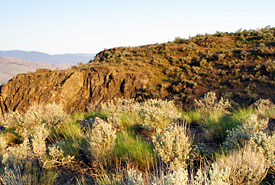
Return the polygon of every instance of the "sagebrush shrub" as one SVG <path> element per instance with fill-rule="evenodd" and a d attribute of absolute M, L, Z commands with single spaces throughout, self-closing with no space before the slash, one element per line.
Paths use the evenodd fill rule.
<path fill-rule="evenodd" d="M 4 118 L 3 125 L 7 128 L 16 128 L 16 132 L 20 134 L 22 134 L 23 133 L 25 129 L 24 124 L 24 119 L 23 115 L 16 111 L 15 112 L 11 112 L 4 115 L 5 119 Z"/>
<path fill-rule="evenodd" d="M 259 99 L 259 100 L 255 102 L 252 106 L 252 107 L 256 109 L 258 114 L 259 114 L 260 117 L 265 118 L 275 117 L 275 106 L 270 100 L 266 99 Z"/>
<path fill-rule="evenodd" d="M 228 100 L 224 100 L 223 98 L 220 98 L 220 100 L 218 100 L 215 93 L 213 92 L 208 92 L 208 93 L 204 95 L 204 97 L 199 100 L 194 99 L 194 104 L 197 110 L 201 112 L 201 115 L 204 122 L 212 121 L 217 123 L 221 117 L 228 113 L 229 113 L 228 108 L 232 107 Z"/>
<path fill-rule="evenodd" d="M 109 102 L 103 103 L 101 105 L 101 112 L 107 112 L 108 114 L 107 120 L 108 122 L 118 126 L 120 126 L 122 125 L 121 114 L 125 114 L 130 115 L 137 113 L 138 107 L 139 109 L 139 104 L 132 99 L 122 99 L 118 98 L 118 99 L 107 101 Z"/>
<path fill-rule="evenodd" d="M 227 167 L 223 169 L 219 168 L 217 163 L 213 163 L 212 162 L 211 167 L 203 169 L 198 169 L 195 176 L 191 176 L 190 183 L 188 184 L 193 185 L 202 185 L 206 184 L 211 185 L 229 185 L 230 168 L 228 167 Z"/>
<path fill-rule="evenodd" d="M 141 173 L 140 173 L 133 169 L 128 169 L 127 172 L 128 177 L 127 182 L 128 185 L 142 185 L 144 184 L 144 180 Z"/>
<path fill-rule="evenodd" d="M 116 129 L 112 127 L 112 125 L 105 121 L 99 118 L 95 118 L 95 121 L 93 125 L 90 134 L 89 132 L 88 141 L 90 146 L 89 149 L 91 152 L 91 153 L 95 158 L 100 160 L 105 158 L 107 155 L 111 154 L 112 151 L 115 144 L 116 138 Z"/>
<path fill-rule="evenodd" d="M 188 177 L 188 173 L 187 169 L 180 168 L 176 171 L 173 171 L 172 173 L 165 176 L 164 175 L 163 182 L 161 182 L 165 185 L 182 185 L 186 184 L 187 185 L 189 181 Z M 152 183 L 152 185 L 154 184 L 156 183 Z"/>
<path fill-rule="evenodd" d="M 255 148 L 259 148 L 262 149 L 266 158 L 267 162 L 272 170 L 274 171 L 275 169 L 275 135 L 268 135 L 263 132 L 257 132 L 259 133 L 255 133 L 254 137 L 251 137 L 249 141 L 249 144 Z"/>
<path fill-rule="evenodd" d="M 4 152 L 7 146 L 7 142 L 5 138 L 2 136 L 0 136 L 0 156 L 3 155 Z"/>
<path fill-rule="evenodd" d="M 124 124 L 131 125 L 129 126 L 139 123 L 145 124 L 147 126 L 161 128 L 165 128 L 173 121 L 181 118 L 180 113 L 174 103 L 175 102 L 157 99 L 153 99 L 147 100 L 141 103 L 136 102 L 132 99 L 128 100 L 122 99 L 115 100 L 111 100 L 111 102 L 103 103 L 101 107 L 101 111 L 109 113 L 107 120 L 108 122 L 116 125 L 123 126 L 123 124 L 123 122 L 129 122 Z"/>
<path fill-rule="evenodd" d="M 265 158 L 264 151 L 259 148 L 254 148 L 249 145 L 246 145 L 245 147 L 239 150 L 231 152 L 229 155 L 220 157 L 217 161 L 216 160 L 218 169 L 223 169 L 230 168 L 229 183 L 232 184 L 257 184 L 261 182 L 262 180 L 266 175 L 269 166 Z"/>
<path fill-rule="evenodd" d="M 144 125 L 152 126 L 160 128 L 166 128 L 171 122 L 181 118 L 181 115 L 178 110 L 174 103 L 175 102 L 157 99 L 150 99 L 143 102 L 141 103 L 138 112 L 141 117 L 144 121 Z"/>
<path fill-rule="evenodd" d="M 198 169 L 195 175 L 193 174 L 189 174 L 188 169 L 186 168 L 180 168 L 177 170 L 168 172 L 168 174 L 164 175 L 161 176 L 157 178 L 156 177 L 149 183 L 152 185 L 171 185 L 169 184 L 176 185 L 229 185 L 229 182 L 230 168 L 220 169 L 218 166 L 216 162 L 209 167 L 204 169 Z"/>
<path fill-rule="evenodd" d="M 43 160 L 45 158 L 46 152 L 46 145 L 45 141 L 49 134 L 49 131 L 42 125 L 38 125 L 35 129 L 35 130 L 32 141 L 32 146 L 34 154 L 41 160 Z"/>
<path fill-rule="evenodd" d="M 263 119 L 259 119 L 257 115 L 253 114 L 244 122 L 244 123 L 231 130 L 227 131 L 227 137 L 224 143 L 223 144 L 225 147 L 230 149 L 231 148 L 241 147 L 245 145 L 251 138 L 256 137 L 257 137 L 257 133 L 263 132 L 267 127 L 268 123 L 268 120 Z"/>
<path fill-rule="evenodd" d="M 189 155 L 191 151 L 191 147 L 192 141 L 190 137 L 188 135 L 186 126 L 170 125 L 165 131 L 159 130 L 157 131 L 157 135 L 152 137 L 153 143 L 156 151 L 161 158 L 162 161 L 166 163 L 169 167 L 170 169 L 175 170 L 182 168 L 187 166 L 187 160 L 189 159 Z"/>
<path fill-rule="evenodd" d="M 8 147 L 6 150 L 6 152 L 3 157 L 3 161 L 2 162 L 8 166 L 11 164 L 12 165 L 17 163 L 16 159 L 26 159 L 30 153 L 31 147 L 30 148 L 30 143 L 28 138 L 25 138 L 22 144 L 19 145 L 14 147 Z"/>
<path fill-rule="evenodd" d="M 0 154 L 1 164 L 0 169 L 3 173 L 0 178 L 5 179 L 5 182 L 13 181 L 13 183 L 19 184 L 23 181 L 23 184 L 36 184 L 40 182 L 51 182 L 44 178 L 52 172 L 45 169 L 57 166 L 55 160 L 48 152 L 49 151 L 46 142 L 50 132 L 50 129 L 60 122 L 67 120 L 67 115 L 58 105 L 48 105 L 44 106 L 32 106 L 24 115 L 17 112 L 11 112 L 5 115 L 5 118 L 3 124 L 7 130 L 1 136 L 1 150 Z M 6 138 L 10 135 L 17 137 L 16 142 L 21 142 L 15 146 L 15 142 L 11 142 L 8 146 Z M 62 160 L 57 165 L 63 165 L 62 161 L 67 158 L 63 156 Z M 53 173 L 55 177 L 57 173 Z M 54 165 L 47 165 L 49 164 L 56 164 Z"/>
<path fill-rule="evenodd" d="M 49 104 L 47 105 L 35 105 L 31 107 L 30 108 L 25 114 L 21 114 L 17 112 L 18 111 L 8 113 L 5 115 L 5 119 L 3 123 L 4 126 L 8 128 L 15 128 L 16 131 L 20 136 L 27 137 L 28 134 L 32 134 L 35 132 L 34 128 L 38 125 L 43 124 L 47 127 L 49 128 L 56 125 L 57 124 L 68 119 L 68 114 L 64 112 L 61 106 L 54 104 Z"/>
<path fill-rule="evenodd" d="M 44 162 L 43 167 L 48 168 L 56 167 L 58 166 L 62 166 L 68 164 L 69 164 L 74 160 L 74 156 L 70 156 L 70 155 L 65 156 L 65 154 L 63 150 L 59 147 L 59 142 L 57 142 L 57 143 L 53 145 L 48 147 L 50 159 Z"/>

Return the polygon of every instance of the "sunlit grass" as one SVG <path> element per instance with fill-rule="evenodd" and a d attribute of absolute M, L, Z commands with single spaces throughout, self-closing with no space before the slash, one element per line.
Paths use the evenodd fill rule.
<path fill-rule="evenodd" d="M 145 141 L 139 136 L 135 134 L 131 131 L 123 131 L 118 134 L 118 135 L 114 151 L 114 155 L 118 157 L 121 160 L 128 163 L 132 164 L 138 168 L 143 169 L 152 169 L 153 167 L 157 161 L 157 159 L 152 146 L 151 144 Z"/>

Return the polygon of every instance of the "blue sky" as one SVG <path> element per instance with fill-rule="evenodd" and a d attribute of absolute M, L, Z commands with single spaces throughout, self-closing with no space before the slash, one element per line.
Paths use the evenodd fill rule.
<path fill-rule="evenodd" d="M 146 44 L 159 43 L 170 41 L 177 37 L 187 38 L 196 34 L 213 33 L 217 31 L 224 31 L 232 32 L 241 29 L 255 29 L 264 27 L 269 25 L 275 27 L 275 0 L 232 0 L 228 1 L 218 0 L 123 0 L 25 0 L 0 0 L 0 50 L 11 50 L 18 49 L 30 51 L 37 51 L 46 52 L 51 54 L 66 53 L 96 53 L 106 48 L 125 46 L 137 46 Z"/>

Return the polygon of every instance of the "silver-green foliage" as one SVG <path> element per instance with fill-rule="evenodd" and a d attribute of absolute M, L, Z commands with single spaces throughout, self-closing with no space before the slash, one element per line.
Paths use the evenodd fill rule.
<path fill-rule="evenodd" d="M 161 158 L 163 162 L 164 162 L 168 165 L 170 169 L 175 170 L 182 168 L 187 166 L 187 160 L 189 159 L 189 155 L 191 151 L 191 145 L 192 143 L 191 139 L 187 134 L 186 126 L 170 125 L 167 129 L 163 131 L 159 129 L 157 132 L 157 135 L 152 137 L 154 146 L 156 151 Z"/>
<path fill-rule="evenodd" d="M 112 125 L 105 121 L 97 117 L 96 116 L 94 123 L 90 132 L 89 133 L 87 138 L 89 143 L 89 149 L 92 155 L 97 159 L 103 159 L 107 157 L 107 155 L 111 154 L 112 151 L 114 146 L 115 146 L 116 136 L 116 129 L 112 127 Z"/>
<path fill-rule="evenodd" d="M 259 137 L 257 136 L 260 134 L 264 134 L 263 132 L 266 128 L 268 124 L 268 120 L 264 119 L 259 119 L 257 115 L 253 114 L 244 122 L 244 123 L 231 130 L 227 131 L 227 137 L 224 143 L 223 142 L 223 146 L 230 149 L 232 148 L 241 147 L 248 143 L 251 138 Z"/>
<path fill-rule="evenodd" d="M 132 119 L 126 121 L 132 122 L 135 118 L 137 123 L 138 122 L 150 127 L 165 128 L 173 121 L 181 118 L 181 115 L 174 103 L 175 102 L 157 99 L 150 99 L 145 101 L 141 103 L 136 102 L 132 99 L 128 100 L 124 99 L 118 99 L 102 104 L 101 111 L 110 113 L 107 119 L 109 123 L 112 123 L 116 125 L 121 126 L 123 116 L 128 115 Z"/>

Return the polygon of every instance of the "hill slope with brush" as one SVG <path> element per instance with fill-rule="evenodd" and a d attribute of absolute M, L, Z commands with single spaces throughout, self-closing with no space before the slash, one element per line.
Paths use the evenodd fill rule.
<path fill-rule="evenodd" d="M 189 39 L 176 38 L 173 42 L 135 47 L 123 47 L 108 49 L 99 53 L 87 64 L 73 67 L 69 70 L 59 71 L 40 70 L 36 72 L 17 76 L 6 84 L 0 87 L 0 103 L 2 114 L 13 110 L 24 111 L 32 104 L 59 103 L 68 111 L 85 110 L 96 107 L 101 103 L 117 97 L 144 99 L 151 98 L 162 98 L 172 100 L 185 108 L 189 108 L 194 99 L 200 97 L 207 92 L 212 91 L 218 95 L 231 99 L 238 105 L 248 105 L 261 98 L 268 98 L 275 103 L 275 97 L 274 93 L 275 85 L 275 28 L 266 27 L 258 30 L 246 30 L 233 33 L 217 33 L 213 35 L 198 35 Z"/>

